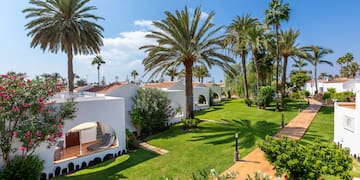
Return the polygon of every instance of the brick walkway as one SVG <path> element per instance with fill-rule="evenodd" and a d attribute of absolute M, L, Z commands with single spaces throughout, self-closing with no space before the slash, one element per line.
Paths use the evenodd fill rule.
<path fill-rule="evenodd" d="M 156 153 L 160 155 L 164 155 L 164 154 L 168 153 L 168 150 L 162 149 L 149 144 L 145 142 L 140 142 L 139 145 L 140 148 Z"/>
<path fill-rule="evenodd" d="M 264 152 L 257 148 L 242 159 L 234 164 L 233 166 L 226 170 L 223 174 L 230 172 L 238 172 L 239 174 L 236 179 L 239 180 L 244 180 L 248 174 L 252 176 L 254 172 L 258 172 L 265 173 L 273 178 L 275 177 L 275 172 L 273 169 L 274 167 L 266 160 Z M 275 137 L 278 137 L 286 135 L 290 138 L 298 140 L 304 135 L 307 129 L 310 125 L 312 121 L 321 107 L 321 103 L 315 100 L 309 99 L 310 105 L 304 110 L 295 117 L 291 122 L 286 125 L 286 127 L 276 134 Z"/>

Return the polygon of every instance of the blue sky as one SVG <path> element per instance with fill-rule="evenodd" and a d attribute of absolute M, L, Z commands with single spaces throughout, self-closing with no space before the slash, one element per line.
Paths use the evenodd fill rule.
<path fill-rule="evenodd" d="M 264 11 L 268 6 L 269 0 L 228 0 L 224 1 L 216 0 L 135 0 L 128 1 L 117 0 L 93 0 L 88 4 L 97 6 L 98 10 L 91 12 L 106 19 L 98 22 L 104 29 L 104 45 L 101 54 L 107 63 L 101 67 L 101 76 L 105 76 L 107 82 L 115 81 L 115 76 L 119 76 L 119 80 L 125 80 L 133 69 L 143 75 L 143 67 L 141 62 L 145 55 L 138 47 L 153 42 L 143 37 L 151 28 L 150 23 L 164 18 L 164 11 L 182 10 L 186 5 L 190 10 L 200 6 L 205 15 L 213 10 L 216 14 L 212 21 L 218 26 L 229 25 L 236 15 L 250 14 L 260 20 L 264 19 Z M 290 1 L 290 6 L 291 10 L 289 22 L 283 22 L 281 28 L 286 29 L 290 28 L 299 29 L 301 33 L 298 41 L 300 46 L 305 45 L 319 45 L 333 50 L 334 54 L 327 56 L 336 66 L 320 65 L 318 71 L 334 74 L 339 74 L 339 66 L 335 62 L 337 58 L 348 52 L 353 53 L 357 62 L 360 57 L 360 15 L 359 11 L 360 1 L 356 0 L 343 1 L 339 0 L 298 0 Z M 24 25 L 29 21 L 21 11 L 31 5 L 25 0 L 19 1 L 4 1 L 2 11 L 0 11 L 1 33 L 1 59 L 0 73 L 5 73 L 9 71 L 26 72 L 30 78 L 40 74 L 58 72 L 66 78 L 67 66 L 66 54 L 61 53 L 55 54 L 36 48 L 30 48 L 30 39 L 27 35 Z M 95 56 L 76 56 L 74 60 L 74 72 L 83 78 L 87 78 L 91 82 L 96 81 L 97 77 L 96 67 L 91 65 L 91 59 Z M 211 71 L 212 77 L 204 80 L 207 81 L 213 78 L 218 82 L 223 76 L 223 72 L 217 68 L 213 68 Z"/>

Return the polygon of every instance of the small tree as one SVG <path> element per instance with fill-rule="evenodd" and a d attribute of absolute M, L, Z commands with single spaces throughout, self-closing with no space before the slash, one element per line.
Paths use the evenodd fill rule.
<path fill-rule="evenodd" d="M 262 86 L 261 88 L 260 86 L 259 92 L 255 100 L 259 108 L 264 108 L 268 107 L 273 99 L 273 95 L 274 91 L 272 87 L 270 86 Z"/>
<path fill-rule="evenodd" d="M 56 138 L 62 137 L 62 128 L 64 119 L 71 119 L 74 117 L 75 107 L 73 102 L 68 102 L 56 107 L 54 101 L 50 102 L 50 97 L 63 89 L 63 85 L 58 83 L 53 79 L 45 79 L 37 78 L 33 80 L 25 80 L 24 74 L 9 73 L 0 77 L 0 147 L 2 154 L 3 161 L 7 164 L 10 162 L 10 154 L 19 150 L 24 157 L 33 153 L 37 147 L 39 147 L 42 142 L 47 142 L 49 147 L 55 144 Z M 15 138 L 21 143 L 20 148 L 14 147 Z"/>
<path fill-rule="evenodd" d="M 314 144 L 309 144 L 305 146 L 301 145 L 298 141 L 287 139 L 289 138 L 284 137 L 280 139 L 274 139 L 267 135 L 266 141 L 260 144 L 260 149 L 264 151 L 268 160 L 274 165 L 278 175 L 284 174 L 284 173 L 288 175 L 290 179 L 318 179 L 322 175 L 328 175 L 339 176 L 343 179 L 351 179 L 349 173 L 352 168 L 352 160 L 348 150 L 341 149 L 332 143 L 320 143 L 317 139 Z"/>
<path fill-rule="evenodd" d="M 136 96 L 133 99 L 134 104 L 131 113 L 132 121 L 137 130 L 137 135 L 139 135 L 143 132 L 150 133 L 150 134 L 160 130 L 164 129 L 169 118 L 174 115 L 175 110 L 170 106 L 170 101 L 165 93 L 159 90 L 155 89 L 139 89 Z"/>
<path fill-rule="evenodd" d="M 299 88 L 305 85 L 306 81 L 310 80 L 311 79 L 309 75 L 305 73 L 301 72 L 294 74 L 290 77 L 291 83 L 295 85 L 298 89 Z"/>

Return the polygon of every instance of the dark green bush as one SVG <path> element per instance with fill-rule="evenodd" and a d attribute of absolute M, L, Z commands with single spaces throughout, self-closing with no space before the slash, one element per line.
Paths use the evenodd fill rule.
<path fill-rule="evenodd" d="M 183 123 L 183 129 L 193 129 L 197 128 L 199 123 L 200 123 L 200 120 L 196 118 L 191 119 L 185 118 L 180 121 Z"/>
<path fill-rule="evenodd" d="M 137 130 L 138 136 L 143 132 L 147 134 L 151 134 L 165 129 L 167 123 L 170 117 L 174 115 L 175 109 L 174 111 L 170 104 L 170 101 L 165 93 L 159 90 L 155 89 L 141 89 L 141 88 L 137 91 L 137 95 L 133 99 L 134 104 L 132 110 L 130 114 L 132 119 L 132 121 Z"/>
<path fill-rule="evenodd" d="M 341 92 L 332 94 L 331 98 L 334 99 L 336 99 L 336 101 L 341 102 L 350 102 L 354 100 L 355 96 L 356 95 L 352 92 L 348 91 L 344 92 Z"/>
<path fill-rule="evenodd" d="M 291 94 L 291 99 L 296 100 L 302 99 L 301 98 L 301 97 L 300 93 L 296 92 L 295 92 Z"/>
<path fill-rule="evenodd" d="M 251 107 L 252 104 L 252 100 L 250 99 L 245 99 L 244 101 L 247 106 L 250 107 Z"/>
<path fill-rule="evenodd" d="M 309 97 L 310 96 L 310 92 L 308 91 L 304 91 L 304 93 L 305 97 Z"/>
<path fill-rule="evenodd" d="M 13 180 L 17 179 L 26 180 L 30 180 L 39 179 L 42 171 L 43 169 L 43 162 L 38 156 L 34 155 L 24 156 L 15 156 L 13 160 L 11 160 L 9 165 L 5 167 L 5 169 L 1 172 L 0 177 L 0 179 L 6 179 Z"/>
<path fill-rule="evenodd" d="M 331 93 L 329 92 L 324 92 L 321 98 L 324 100 L 327 100 L 331 98 Z"/>
<path fill-rule="evenodd" d="M 128 129 L 126 129 L 126 148 L 129 149 L 135 149 L 136 145 L 136 138 L 133 132 L 132 132 Z"/>
<path fill-rule="evenodd" d="M 260 87 L 258 94 L 255 99 L 256 104 L 260 107 L 258 108 L 264 108 L 268 107 L 273 99 L 273 94 L 274 92 L 272 87 L 270 86 L 264 86 Z"/>

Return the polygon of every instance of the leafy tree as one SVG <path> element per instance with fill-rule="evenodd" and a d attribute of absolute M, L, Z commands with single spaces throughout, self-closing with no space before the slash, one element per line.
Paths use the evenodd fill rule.
<path fill-rule="evenodd" d="M 72 92 L 74 88 L 73 56 L 73 55 L 84 54 L 86 55 L 100 52 L 100 48 L 103 44 L 102 38 L 103 38 L 102 34 L 103 28 L 99 25 L 89 20 L 98 20 L 103 18 L 88 13 L 88 12 L 97 8 L 93 6 L 85 6 L 90 0 L 49 0 L 45 1 L 39 0 L 30 0 L 30 3 L 36 7 L 27 8 L 22 12 L 27 13 L 26 18 L 33 18 L 29 23 L 24 26 L 29 30 L 28 36 L 32 37 L 31 47 L 35 47 L 39 46 L 44 52 L 47 48 L 51 53 L 56 53 L 59 51 L 67 53 L 68 63 L 68 79 L 69 91 Z"/>
<path fill-rule="evenodd" d="M 283 61 L 282 72 L 283 72 L 281 85 L 282 93 L 282 102 L 284 102 L 285 95 L 286 91 L 286 78 L 288 59 L 290 57 L 301 56 L 301 55 L 305 56 L 298 47 L 298 45 L 296 41 L 299 35 L 300 35 L 300 31 L 298 30 L 288 29 L 290 30 L 285 31 L 281 31 L 279 39 L 280 53 L 283 57 Z M 282 107 L 284 108 L 284 103 L 282 103 Z"/>
<path fill-rule="evenodd" d="M 157 131 L 161 130 L 165 128 L 167 122 L 171 116 L 173 116 L 175 111 L 170 107 L 170 101 L 165 93 L 159 90 L 155 89 L 141 89 L 141 88 L 137 91 L 137 95 L 133 99 L 134 104 L 131 113 L 132 121 L 137 130 L 138 136 L 143 132 L 152 134 Z"/>
<path fill-rule="evenodd" d="M 293 84 L 298 88 L 299 88 L 305 85 L 306 81 L 310 80 L 311 79 L 310 76 L 305 73 L 296 73 L 298 74 L 293 74 L 290 78 L 292 84 Z"/>
<path fill-rule="evenodd" d="M 171 68 L 173 69 L 168 69 L 166 73 L 166 75 L 170 77 L 170 81 L 174 81 L 175 77 L 179 76 L 179 74 L 181 73 L 177 72 L 176 68 Z"/>
<path fill-rule="evenodd" d="M 273 98 L 274 89 L 270 86 L 263 86 L 261 87 L 260 87 L 258 95 L 256 97 L 256 102 L 259 108 L 265 108 L 269 106 Z"/>
<path fill-rule="evenodd" d="M 350 64 L 344 67 L 342 67 L 340 74 L 343 76 L 341 77 L 354 78 L 355 78 L 358 73 L 359 73 L 360 69 L 360 65 L 356 62 L 351 62 Z"/>
<path fill-rule="evenodd" d="M 304 58 L 297 58 L 299 59 L 294 59 L 294 65 L 293 63 L 292 67 L 297 68 L 298 68 L 298 71 L 296 72 L 300 73 L 303 72 L 302 68 L 308 65 L 308 64 L 305 60 Z"/>
<path fill-rule="evenodd" d="M 279 34 L 280 22 L 284 20 L 287 21 L 289 20 L 289 16 L 290 10 L 289 5 L 288 3 L 284 4 L 282 4 L 283 0 L 272 0 L 269 4 L 269 8 L 265 10 L 265 22 L 269 25 L 273 25 L 275 30 L 276 44 L 276 73 L 275 78 L 276 76 L 275 91 L 277 95 L 278 93 L 278 85 L 279 71 L 280 55 L 279 38 Z M 276 98 L 276 111 L 279 111 L 278 98 Z"/>
<path fill-rule="evenodd" d="M 75 109 L 73 101 L 65 103 L 60 106 L 55 105 L 54 102 L 50 102 L 50 98 L 56 93 L 62 91 L 63 85 L 50 78 L 46 80 L 39 78 L 32 80 L 26 80 L 23 74 L 9 74 L 0 76 L 0 135 L 0 147 L 2 154 L 3 161 L 7 164 L 9 163 L 11 153 L 19 151 L 25 156 L 33 153 L 37 147 L 39 147 L 41 142 L 48 142 L 50 146 L 54 144 L 57 137 L 62 137 L 62 127 L 64 123 L 63 119 L 72 119 L 74 116 Z M 19 141 L 21 143 L 21 147 L 15 147 L 15 141 Z"/>
<path fill-rule="evenodd" d="M 314 71 L 315 89 L 315 93 L 319 92 L 318 91 L 317 78 L 317 65 L 320 64 L 327 64 L 333 66 L 333 63 L 327 60 L 323 59 L 326 55 L 333 53 L 334 52 L 330 49 L 328 49 L 318 46 L 306 46 L 302 48 L 305 51 L 309 52 L 307 55 L 307 59 L 314 67 Z"/>
<path fill-rule="evenodd" d="M 234 63 L 233 59 L 218 52 L 223 49 L 223 36 L 213 37 L 223 27 L 213 28 L 215 26 L 211 21 L 215 13 L 211 12 L 207 18 L 203 21 L 201 21 L 201 12 L 200 8 L 196 8 L 191 18 L 186 6 L 184 10 L 173 13 L 166 11 L 166 19 L 153 22 L 153 25 L 159 29 L 159 31 L 154 31 L 145 36 L 156 40 L 158 44 L 152 45 L 146 45 L 140 48 L 145 50 L 148 55 L 143 61 L 146 73 L 152 72 L 151 77 L 155 76 L 162 72 L 164 73 L 168 68 L 172 68 L 181 64 L 185 66 L 185 85 L 186 107 L 186 118 L 193 118 L 193 88 L 192 84 L 193 70 L 193 64 L 202 64 L 206 65 L 210 68 L 213 66 L 220 66 L 225 72 L 232 72 L 231 66 L 227 63 Z"/>
<path fill-rule="evenodd" d="M 297 141 L 286 138 L 277 139 L 267 136 L 265 141 L 259 145 L 260 149 L 264 151 L 268 160 L 274 165 L 278 175 L 284 174 L 284 173 L 288 175 L 289 179 L 318 179 L 322 175 L 328 175 L 339 176 L 343 179 L 351 179 L 349 173 L 352 168 L 352 160 L 348 150 L 339 148 L 338 146 L 333 143 L 321 143 L 317 139 L 315 143 L 304 146 Z"/>
<path fill-rule="evenodd" d="M 258 19 L 252 17 L 248 14 L 242 16 L 238 16 L 232 21 L 231 25 L 227 27 L 226 34 L 226 38 L 225 42 L 228 47 L 229 51 L 236 56 L 241 56 L 241 63 L 242 73 L 244 88 L 244 93 L 245 99 L 249 99 L 248 86 L 247 78 L 246 61 L 246 57 L 248 53 L 249 49 L 248 47 L 249 45 L 249 41 L 248 32 L 253 28 L 259 23 Z"/>
<path fill-rule="evenodd" d="M 336 62 L 341 65 L 341 69 L 342 69 L 342 65 L 346 64 L 347 67 L 352 61 L 353 63 L 354 56 L 353 58 L 353 54 L 348 52 L 349 53 L 347 53 L 343 56 L 338 58 Z"/>
<path fill-rule="evenodd" d="M 101 64 L 105 64 L 106 63 L 102 58 L 102 57 L 98 55 L 92 60 L 91 64 L 93 65 L 97 65 L 98 77 L 98 85 L 100 85 L 100 70 Z"/>
<path fill-rule="evenodd" d="M 138 76 L 139 75 L 137 71 L 135 70 L 134 69 L 131 73 L 131 77 L 133 77 L 134 81 L 135 84 L 136 76 Z"/>
<path fill-rule="evenodd" d="M 211 76 L 207 68 L 205 67 L 207 66 L 201 65 L 199 66 L 194 66 L 193 69 L 193 75 L 199 79 L 197 80 L 201 83 L 203 83 L 203 79 L 206 77 L 210 77 Z"/>

